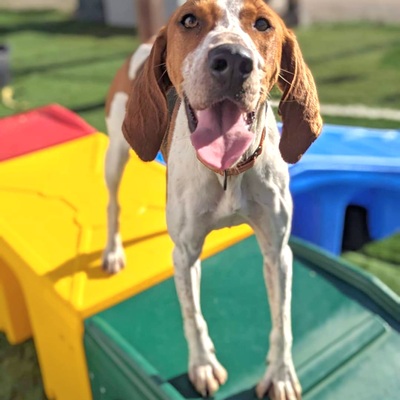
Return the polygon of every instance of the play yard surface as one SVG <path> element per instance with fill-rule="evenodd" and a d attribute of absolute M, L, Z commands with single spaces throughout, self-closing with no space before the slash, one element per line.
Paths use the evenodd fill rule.
<path fill-rule="evenodd" d="M 57 102 L 76 112 L 97 129 L 101 131 L 105 130 L 103 107 L 105 94 L 116 70 L 137 45 L 137 39 L 130 30 L 111 29 L 100 25 L 87 24 L 71 21 L 68 16 L 52 12 L 26 12 L 13 13 L 0 10 L 0 41 L 8 44 L 11 50 L 14 97 L 15 103 L 12 109 L 0 104 L 0 118 L 35 107 Z M 375 107 L 400 108 L 400 97 L 396 83 L 400 81 L 400 26 L 387 26 L 361 23 L 355 24 L 317 26 L 299 30 L 298 35 L 305 57 L 316 79 L 321 101 L 326 103 L 347 104 L 359 103 Z M 0 333 L 0 400 L 43 400 L 44 396 L 36 357 L 31 341 L 11 348 Z M 400 233 L 381 242 L 368 244 L 356 252 L 346 253 L 344 257 L 376 275 L 394 291 L 400 294 Z M 394 121 L 364 120 L 331 117 L 324 119 L 328 122 L 379 127 L 399 128 L 399 123 Z M 373 325 L 370 332 L 381 332 Z M 314 397 L 309 397 L 320 400 L 325 397 Z M 233 388 L 229 386 L 224 390 L 228 391 Z M 303 274 L 300 266 L 299 275 Z"/>

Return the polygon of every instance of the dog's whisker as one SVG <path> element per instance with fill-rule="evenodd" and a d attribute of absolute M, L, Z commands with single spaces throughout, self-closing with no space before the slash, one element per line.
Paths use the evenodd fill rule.
<path fill-rule="evenodd" d="M 292 87 L 292 83 L 290 82 L 280 74 L 279 73 L 279 77 L 290 86 Z"/>
<path fill-rule="evenodd" d="M 160 83 L 161 82 L 163 77 L 167 74 L 167 70 L 165 69 L 161 75 L 158 81 Z"/>
<path fill-rule="evenodd" d="M 286 73 L 293 75 L 295 75 L 295 73 L 291 71 L 285 69 L 281 67 L 280 70 Z"/>

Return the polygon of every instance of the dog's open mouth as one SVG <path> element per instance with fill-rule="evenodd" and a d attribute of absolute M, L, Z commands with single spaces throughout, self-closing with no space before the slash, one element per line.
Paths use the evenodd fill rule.
<path fill-rule="evenodd" d="M 187 98 L 185 96 L 185 106 L 190 130 L 192 134 L 191 140 L 199 158 L 205 163 L 211 167 L 220 170 L 225 170 L 232 167 L 248 149 L 254 138 L 251 128 L 255 118 L 255 112 L 249 112 L 243 113 L 237 105 L 228 99 L 214 104 L 210 107 L 204 110 L 196 111 L 192 108 Z"/>

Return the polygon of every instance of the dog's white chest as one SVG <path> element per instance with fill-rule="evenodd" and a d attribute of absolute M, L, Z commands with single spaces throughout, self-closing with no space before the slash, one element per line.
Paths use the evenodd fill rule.
<path fill-rule="evenodd" d="M 219 197 L 214 209 L 210 210 L 211 214 L 212 224 L 215 229 L 234 226 L 243 223 L 248 213 L 248 200 L 242 188 L 242 177 L 235 177 L 233 178 L 228 178 L 227 188 Z"/>

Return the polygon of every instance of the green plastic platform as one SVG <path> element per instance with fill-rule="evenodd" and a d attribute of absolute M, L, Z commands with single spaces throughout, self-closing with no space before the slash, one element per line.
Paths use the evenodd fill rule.
<path fill-rule="evenodd" d="M 305 400 L 395 400 L 400 398 L 400 300 L 373 278 L 314 248 L 294 239 L 291 244 L 295 256 L 294 267 L 292 314 L 294 341 L 293 354 L 296 367 L 302 386 Z M 187 349 L 182 330 L 182 322 L 173 280 L 170 279 L 116 306 L 98 314 L 86 321 L 85 346 L 94 400 L 198 399 L 199 395 L 193 390 L 187 376 Z M 216 400 L 244 400 L 255 398 L 254 387 L 264 373 L 269 334 L 271 326 L 262 272 L 262 259 L 255 237 L 250 237 L 203 262 L 202 295 L 202 308 L 221 363 L 228 369 L 229 380 L 215 395 Z"/>

